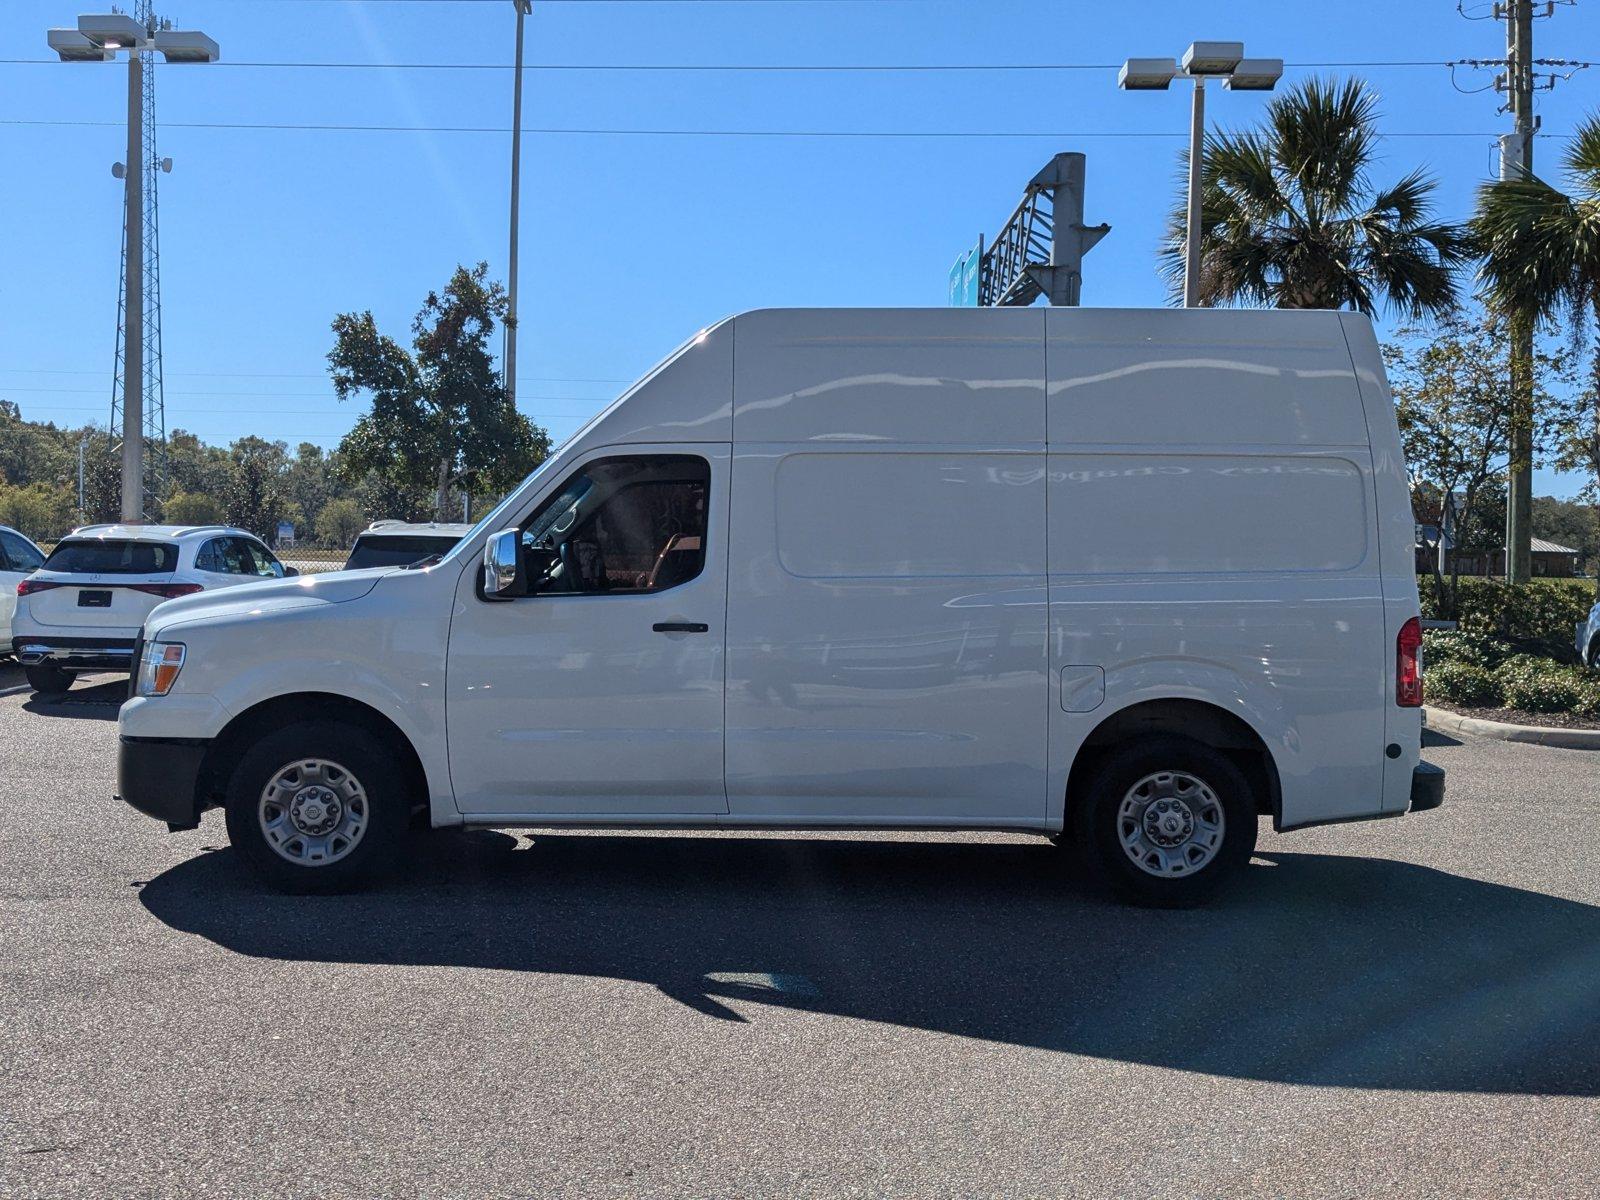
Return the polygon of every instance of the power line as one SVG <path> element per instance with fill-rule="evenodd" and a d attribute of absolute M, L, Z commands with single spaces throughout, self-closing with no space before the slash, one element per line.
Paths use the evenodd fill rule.
<path fill-rule="evenodd" d="M 1051 131 L 981 130 L 959 131 L 897 130 L 819 130 L 592 128 L 524 128 L 525 135 L 756 138 L 920 139 L 1077 138 L 1110 139 L 1186 138 L 1188 134 L 1171 131 Z M 162 128 L 178 129 L 324 132 L 510 134 L 512 129 L 502 126 L 445 126 L 254 122 L 164 122 Z M 0 124 L 48 127 L 121 127 L 118 121 L 87 120 L 0 118 Z M 1495 137 L 1494 133 L 1477 131 L 1402 131 L 1379 134 L 1384 138 Z"/>
<path fill-rule="evenodd" d="M 169 372 L 170 378 L 273 378 L 296 379 L 327 379 L 327 373 L 261 373 L 239 372 Z M 636 381 L 630 378 L 558 377 L 535 377 L 518 374 L 519 381 L 546 383 L 573 383 L 628 384 Z M 104 375 L 103 371 L 87 369 L 31 368 L 5 368 L 0 368 L 0 374 L 35 374 Z M 12 391 L 34 390 L 55 390 L 47 389 L 8 387 Z M 87 391 L 90 389 L 58 389 L 65 391 Z M 0 385 L 0 390 L 7 390 L 7 385 Z"/>
<path fill-rule="evenodd" d="M 525 63 L 524 71 L 563 72 L 717 73 L 966 73 L 1078 71 L 1116 71 L 1121 63 L 1046 63 L 838 64 L 759 64 Z M 331 61 L 221 61 L 212 67 L 337 70 L 514 71 L 514 63 L 488 63 Z M 1292 61 L 1284 65 L 1289 69 L 1442 68 L 1456 64 L 1443 60 Z M 58 60 L 45 58 L 4 58 L 0 65 L 59 65 Z M 1573 62 L 1574 67 L 1594 64 Z"/>

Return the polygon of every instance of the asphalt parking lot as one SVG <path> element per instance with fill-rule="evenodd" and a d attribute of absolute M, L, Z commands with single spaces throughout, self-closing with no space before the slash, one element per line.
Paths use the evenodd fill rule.
<path fill-rule="evenodd" d="M 1481 741 L 1440 741 L 1427 754 L 1450 772 L 1448 803 L 1433 814 L 1263 838 L 1247 878 L 1210 909 L 1175 914 L 1120 908 L 1069 876 L 1047 844 L 1016 838 L 476 833 L 418 837 L 404 879 L 359 897 L 287 898 L 264 893 L 238 870 L 216 812 L 195 832 L 174 834 L 112 801 L 117 682 L 48 703 L 0 695 L 0 1196 L 278 1196 L 1585 1196 L 1600 1175 L 1600 754 Z M 0 667 L 0 692 L 21 680 Z"/>

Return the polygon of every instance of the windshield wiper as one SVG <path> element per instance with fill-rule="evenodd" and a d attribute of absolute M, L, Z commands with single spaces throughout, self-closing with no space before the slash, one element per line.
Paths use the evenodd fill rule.
<path fill-rule="evenodd" d="M 423 569 L 436 564 L 442 560 L 443 554 L 437 552 L 423 559 L 408 564 L 401 568 L 405 570 Z"/>

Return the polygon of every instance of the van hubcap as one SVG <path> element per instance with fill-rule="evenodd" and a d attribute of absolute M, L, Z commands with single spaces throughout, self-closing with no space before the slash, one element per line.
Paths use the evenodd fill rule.
<path fill-rule="evenodd" d="M 257 809 L 260 826 L 267 843 L 281 857 L 300 866 L 324 866 L 348 856 L 360 842 L 368 826 L 368 802 L 360 782 L 338 763 L 313 758 L 282 767 L 262 791 Z"/>
<path fill-rule="evenodd" d="M 1143 777 L 1126 792 L 1118 808 L 1118 832 L 1120 844 L 1131 861 L 1146 873 L 1167 879 L 1192 874 L 1205 867 L 1222 847 L 1226 819 L 1220 802 L 1204 780 L 1182 771 L 1159 771 Z"/>

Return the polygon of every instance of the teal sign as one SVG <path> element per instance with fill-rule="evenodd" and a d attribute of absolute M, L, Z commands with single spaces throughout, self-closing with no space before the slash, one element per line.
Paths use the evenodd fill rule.
<path fill-rule="evenodd" d="M 964 307 L 977 307 L 980 302 L 980 283 L 983 252 L 983 238 L 981 234 L 976 245 L 957 259 L 949 272 L 948 301 L 951 306 Z"/>

